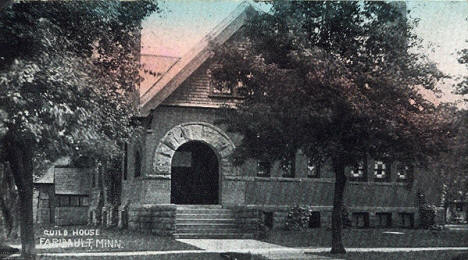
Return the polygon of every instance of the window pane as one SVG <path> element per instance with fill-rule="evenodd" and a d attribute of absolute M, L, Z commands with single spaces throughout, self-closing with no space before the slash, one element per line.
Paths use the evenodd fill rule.
<path fill-rule="evenodd" d="M 80 199 L 80 206 L 89 206 L 89 200 L 87 196 L 82 196 Z"/>
<path fill-rule="evenodd" d="M 377 160 L 374 163 L 374 175 L 375 181 L 390 181 L 390 165 L 392 164 L 383 161 Z"/>
<path fill-rule="evenodd" d="M 315 163 L 312 160 L 308 160 L 307 171 L 307 176 L 310 178 L 319 178 L 320 176 L 320 165 Z"/>
<path fill-rule="evenodd" d="M 367 172 L 366 168 L 367 164 L 365 160 L 361 160 L 353 167 L 352 168 L 350 172 L 350 180 L 353 181 L 367 181 Z"/>
<path fill-rule="evenodd" d="M 70 196 L 70 206 L 75 207 L 79 206 L 80 204 L 79 196 Z"/>
<path fill-rule="evenodd" d="M 265 161 L 259 161 L 257 165 L 257 175 L 263 177 L 269 177 L 270 175 L 270 168 L 271 166 L 269 162 Z"/>
<path fill-rule="evenodd" d="M 57 198 L 59 200 L 57 200 L 60 207 L 66 207 L 70 206 L 70 204 L 69 197 L 65 195 L 58 195 Z"/>

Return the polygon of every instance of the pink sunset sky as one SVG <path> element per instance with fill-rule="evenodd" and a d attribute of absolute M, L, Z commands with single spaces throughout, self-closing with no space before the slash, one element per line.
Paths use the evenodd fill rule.
<path fill-rule="evenodd" d="M 142 53 L 180 57 L 199 41 L 241 3 L 241 1 L 231 0 L 216 1 L 212 0 L 169 0 L 161 3 L 163 10 L 162 14 L 154 14 L 146 19 L 143 23 L 142 40 Z M 464 48 L 468 48 L 468 20 L 468 1 L 406 1 L 407 7 L 410 12 L 410 18 L 420 20 L 416 33 L 424 40 L 424 44 L 427 48 L 424 51 L 430 59 L 436 62 L 442 71 L 456 77 L 468 75 L 466 67 L 458 63 L 456 52 Z M 450 101 L 462 100 L 460 96 L 450 94 L 454 80 L 449 80 L 440 86 L 443 91 L 442 99 Z M 259 9 L 268 10 L 267 5 L 262 3 L 254 3 Z"/>

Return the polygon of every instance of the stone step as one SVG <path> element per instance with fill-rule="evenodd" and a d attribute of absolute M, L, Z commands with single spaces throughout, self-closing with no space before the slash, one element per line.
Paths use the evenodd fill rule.
<path fill-rule="evenodd" d="M 203 227 L 176 227 L 176 232 L 179 233 L 197 233 L 201 234 L 217 232 L 230 233 L 239 233 L 239 231 L 236 227 L 232 228 L 222 227 L 224 228 L 218 228 L 210 226 L 207 226 Z"/>
<path fill-rule="evenodd" d="M 249 233 L 231 232 L 199 232 L 183 233 L 176 232 L 173 236 L 180 239 L 184 238 L 188 239 L 195 238 L 205 238 L 224 239 L 251 239 L 255 238 L 253 234 Z"/>
<path fill-rule="evenodd" d="M 343 259 L 338 259 L 325 256 L 317 255 L 306 254 L 299 252 L 283 251 L 285 252 L 277 251 L 275 252 L 269 252 L 261 254 L 260 255 L 264 258 L 262 259 L 275 260 L 305 260 L 309 259 L 322 260 L 341 260 Z"/>
<path fill-rule="evenodd" d="M 213 218 L 209 219 L 209 218 L 204 219 L 200 219 L 186 218 L 188 219 L 182 218 L 176 218 L 176 224 L 196 224 L 194 223 L 203 224 L 211 224 L 209 223 L 218 224 L 223 224 L 221 223 L 230 224 L 235 224 L 236 222 L 236 220 L 232 218 Z"/>
<path fill-rule="evenodd" d="M 191 213 L 177 213 L 176 215 L 176 219 L 180 218 L 183 219 L 232 219 L 234 218 L 233 214 L 229 213 L 215 213 L 211 214 L 205 213 L 201 214 Z"/>
<path fill-rule="evenodd" d="M 237 231 L 237 225 L 235 224 L 216 224 L 211 223 L 207 224 L 176 224 L 176 230 L 177 232 L 182 231 L 193 231 L 195 230 L 200 231 L 204 230 L 205 231 L 213 230 L 218 231 L 216 230 L 229 231 Z"/>
<path fill-rule="evenodd" d="M 223 208 L 219 205 L 178 205 L 176 213 L 176 232 L 174 235 L 175 238 L 224 238 L 226 239 L 255 238 L 254 231 L 248 231 L 244 232 L 240 231 L 235 217 L 232 210 Z M 248 221 L 256 222 L 256 219 L 245 219 Z"/>
<path fill-rule="evenodd" d="M 182 209 L 222 209 L 222 206 L 220 205 L 177 205 L 177 210 Z"/>
<path fill-rule="evenodd" d="M 188 208 L 184 209 L 177 209 L 176 213 L 179 214 L 232 214 L 232 211 L 228 209 L 213 209 L 201 208 L 197 208 L 189 209 L 191 208 Z"/>

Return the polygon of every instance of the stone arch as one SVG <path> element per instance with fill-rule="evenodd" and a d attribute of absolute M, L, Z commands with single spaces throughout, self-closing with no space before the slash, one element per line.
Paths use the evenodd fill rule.
<path fill-rule="evenodd" d="M 159 143 L 156 149 L 153 161 L 153 172 L 157 175 L 165 175 L 169 177 L 171 173 L 171 164 L 174 153 L 181 145 L 191 141 L 200 141 L 209 145 L 215 152 L 218 158 L 220 167 L 220 174 L 225 175 L 232 175 L 233 167 L 228 157 L 231 155 L 235 148 L 234 144 L 229 137 L 220 129 L 210 124 L 202 122 L 190 122 L 178 125 L 168 131 Z"/>

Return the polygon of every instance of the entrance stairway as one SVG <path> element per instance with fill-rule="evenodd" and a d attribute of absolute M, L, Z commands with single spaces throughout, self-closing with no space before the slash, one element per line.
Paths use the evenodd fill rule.
<path fill-rule="evenodd" d="M 176 232 L 174 235 L 175 238 L 223 238 L 227 239 L 248 238 L 254 238 L 254 234 L 241 232 L 236 222 L 233 212 L 229 209 L 222 208 L 221 205 L 178 205 L 176 213 Z"/>

